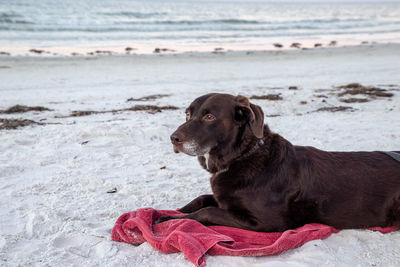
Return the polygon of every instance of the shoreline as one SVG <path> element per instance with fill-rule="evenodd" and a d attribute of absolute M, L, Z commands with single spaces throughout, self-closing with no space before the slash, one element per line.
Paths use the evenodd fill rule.
<path fill-rule="evenodd" d="M 158 46 L 154 45 L 148 46 L 128 46 L 130 45 L 115 47 L 116 46 L 82 47 L 58 47 L 28 46 L 12 48 L 3 46 L 0 46 L 0 59 L 8 57 L 81 57 L 108 56 L 153 55 L 170 55 L 208 53 L 218 54 L 247 52 L 246 53 L 277 51 L 308 50 L 317 49 L 368 46 L 383 45 L 400 44 L 400 40 L 382 41 L 363 41 L 359 42 L 351 41 L 338 41 L 304 40 L 302 41 L 288 42 L 290 41 L 272 43 L 264 45 L 259 45 L 235 46 L 227 44 L 223 45 L 185 46 L 180 46 L 162 45 Z"/>

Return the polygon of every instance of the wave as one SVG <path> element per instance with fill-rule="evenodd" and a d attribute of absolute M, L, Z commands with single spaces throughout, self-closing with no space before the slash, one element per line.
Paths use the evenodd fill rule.
<path fill-rule="evenodd" d="M 16 20 L 5 18 L 0 18 L 0 23 L 15 24 L 23 24 L 21 25 L 28 24 L 34 24 L 34 23 L 29 21 L 23 20 Z"/>
<path fill-rule="evenodd" d="M 20 15 L 16 13 L 0 13 L 0 23 L 3 24 L 35 24 L 31 22 L 23 19 L 21 18 L 24 18 Z"/>
<path fill-rule="evenodd" d="M 102 15 L 114 17 L 119 17 L 136 18 L 141 19 L 146 18 L 150 18 L 154 17 L 165 16 L 169 14 L 166 12 L 137 12 L 123 11 L 121 12 L 99 12 L 96 14 L 101 15 Z"/>
<path fill-rule="evenodd" d="M 18 18 L 22 16 L 18 14 L 13 12 L 9 13 L 2 12 L 1 14 L 0 12 L 0 18 Z"/>
<path fill-rule="evenodd" d="M 257 20 L 237 19 L 231 18 L 229 19 L 223 19 L 201 20 L 163 20 L 141 21 L 126 21 L 122 23 L 127 24 L 145 24 L 143 25 L 152 24 L 180 25 L 193 25 L 214 24 L 218 25 L 219 24 L 231 24 L 235 25 L 246 24 L 262 25 L 279 24 L 327 24 L 334 23 L 359 22 L 363 22 L 367 20 L 363 19 L 340 19 L 336 18 L 328 19 L 320 19 L 298 20 L 290 20 L 278 22 L 274 21 Z M 116 23 L 120 23 L 117 20 Z"/>
<path fill-rule="evenodd" d="M 10 30 L 22 32 L 24 31 L 31 32 L 92 32 L 96 33 L 123 32 L 139 32 L 144 33 L 167 32 L 194 32 L 199 31 L 216 32 L 227 31 L 225 32 L 236 31 L 245 31 L 249 32 L 264 31 L 295 30 L 315 30 L 319 28 L 309 26 L 295 26 L 291 27 L 285 26 L 280 27 L 258 28 L 226 28 L 222 29 L 214 28 L 197 28 L 193 27 L 177 28 L 165 28 L 161 29 L 157 27 L 148 28 L 138 27 L 108 27 L 86 28 L 64 27 L 60 28 L 46 27 L 24 27 L 26 28 L 7 26 L 0 26 L 0 30 Z"/>
<path fill-rule="evenodd" d="M 79 34 L 87 34 L 84 38 L 97 38 L 98 34 L 104 33 L 108 34 L 106 39 L 113 39 L 113 36 L 117 38 L 123 36 L 133 39 L 169 39 L 173 40 L 190 39 L 202 39 L 225 38 L 260 38 L 280 36 L 301 36 L 332 35 L 346 35 L 396 33 L 400 33 L 400 27 L 395 29 L 386 30 L 382 29 L 367 28 L 344 30 L 334 28 L 327 30 L 308 27 L 276 27 L 268 29 L 239 29 L 225 30 L 209 29 L 202 31 L 190 28 L 188 29 L 176 29 L 165 30 L 155 29 L 151 30 L 105 27 L 103 28 L 91 29 L 83 28 L 79 29 L 73 28 L 54 28 L 28 29 L 10 29 L 17 32 L 21 32 L 43 34 L 48 33 L 55 38 L 59 37 L 64 38 L 70 37 L 73 38 Z M 9 27 L 4 27 L 0 26 L 0 31 L 10 31 Z M 55 34 L 60 33 L 60 35 Z"/>
<path fill-rule="evenodd" d="M 366 22 L 362 19 L 339 19 L 335 18 L 331 19 L 321 19 L 299 20 L 292 20 L 276 22 L 272 21 L 237 19 L 232 18 L 226 19 L 198 20 L 150 20 L 142 21 L 144 20 L 132 21 L 121 21 L 117 18 L 110 24 L 121 25 L 193 25 L 193 26 L 200 25 L 272 25 L 276 24 L 289 25 L 296 27 L 300 24 L 314 25 L 342 23 Z M 23 19 L 20 15 L 5 13 L 0 13 L 0 24 L 35 24 L 34 22 Z M 106 13 L 109 14 L 116 14 L 120 15 L 123 14 L 135 17 L 136 18 L 149 18 L 156 15 L 162 14 L 164 13 L 147 13 L 125 12 L 119 12 L 115 13 Z M 65 27 L 72 26 L 70 25 L 65 25 Z M 306 27 L 314 27 L 312 26 L 303 26 Z"/>
<path fill-rule="evenodd" d="M 102 31 L 107 32 L 114 30 L 120 31 L 129 30 L 129 28 L 125 29 L 126 25 L 143 26 L 144 30 L 136 30 L 144 32 L 147 26 L 155 25 L 167 27 L 172 26 L 180 27 L 189 26 L 199 26 L 191 30 L 208 30 L 203 27 L 208 25 L 210 29 L 214 28 L 224 30 L 235 30 L 234 27 L 244 27 L 248 24 L 255 28 L 247 30 L 285 30 L 287 27 L 295 29 L 329 29 L 333 28 L 342 29 L 347 29 L 373 26 L 370 20 L 363 18 L 325 18 L 303 19 L 271 20 L 253 19 L 231 18 L 192 20 L 173 20 L 168 12 L 139 12 L 123 11 L 119 12 L 102 12 L 92 13 L 85 25 L 72 25 L 70 20 L 64 18 L 58 22 L 52 23 L 44 21 L 35 23 L 26 19 L 21 15 L 14 12 L 6 12 L 0 13 L 0 24 L 2 30 L 14 30 L 18 31 L 22 30 L 31 31 L 77 31 L 100 32 Z M 382 25 L 387 25 L 400 23 L 400 21 L 382 21 L 376 22 L 377 26 Z M 49 27 L 49 25 L 59 25 L 58 28 Z M 108 26 L 104 30 L 101 28 L 102 24 Z M 166 19 L 161 19 L 164 15 Z M 82 26 L 87 28 L 82 30 Z M 269 28 L 261 28 L 267 26 Z M 99 28 L 95 25 L 101 26 Z"/>
<path fill-rule="evenodd" d="M 263 22 L 261 21 L 254 20 L 236 19 L 222 19 L 218 20 L 211 20 L 211 23 L 216 23 L 216 24 L 220 23 L 225 24 L 259 24 Z"/>
<path fill-rule="evenodd" d="M 19 32 L 23 31 L 30 32 L 92 32 L 96 33 L 123 32 L 139 32 L 143 33 L 172 32 L 233 32 L 237 31 L 258 32 L 266 31 L 266 32 L 302 30 L 312 33 L 312 31 L 324 30 L 328 33 L 332 31 L 338 31 L 347 32 L 351 30 L 358 30 L 363 29 L 371 32 L 385 26 L 385 27 L 400 28 L 400 21 L 389 21 L 373 22 L 367 21 L 360 23 L 346 23 L 332 24 L 310 23 L 269 23 L 265 24 L 249 23 L 242 24 L 238 23 L 227 23 L 223 24 L 213 23 L 213 20 L 195 24 L 189 23 L 171 23 L 164 21 L 140 22 L 119 22 L 118 24 L 88 25 L 34 25 L 28 22 L 20 23 L 29 25 L 0 24 L 0 30 L 15 31 Z"/>

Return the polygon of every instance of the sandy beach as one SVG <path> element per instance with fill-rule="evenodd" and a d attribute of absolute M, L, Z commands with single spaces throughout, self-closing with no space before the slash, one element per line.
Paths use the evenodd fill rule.
<path fill-rule="evenodd" d="M 168 136 L 185 120 L 184 110 L 193 99 L 205 93 L 216 92 L 245 95 L 263 108 L 266 122 L 274 132 L 279 133 L 294 144 L 314 146 L 326 150 L 353 151 L 400 150 L 400 44 L 375 44 L 371 45 L 276 51 L 239 51 L 233 52 L 60 57 L 0 56 L 0 206 L 0 265 L 9 266 L 193 266 L 181 253 L 161 254 L 146 243 L 136 246 L 111 241 L 110 231 L 115 221 L 122 213 L 144 207 L 160 209 L 175 209 L 184 205 L 198 195 L 211 192 L 208 173 L 202 169 L 195 158 L 173 152 Z M 363 230 L 345 230 L 326 239 L 309 242 L 298 248 L 274 257 L 246 257 L 210 256 L 206 259 L 209 266 L 398 266 L 400 257 L 400 231 L 384 234 Z M 15 105 L 38 106 L 49 109 L 24 112 L 7 110 Z M 355 82 L 364 86 L 360 92 L 352 94 Z"/>

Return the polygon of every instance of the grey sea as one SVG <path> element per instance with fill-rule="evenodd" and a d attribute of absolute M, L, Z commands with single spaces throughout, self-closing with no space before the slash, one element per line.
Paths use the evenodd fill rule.
<path fill-rule="evenodd" d="M 276 1 L 221 1 L 157 0 L 149 1 L 127 0 L 70 0 L 66 1 L 56 0 L 0 0 L 0 51 L 22 53 L 32 48 L 53 49 L 66 52 L 105 48 L 117 51 L 129 46 L 140 52 L 150 52 L 156 47 L 164 47 L 180 51 L 214 49 L 219 46 L 228 49 L 265 49 L 278 42 L 287 48 L 292 42 L 298 42 L 305 46 L 311 46 L 318 42 L 325 45 L 335 41 L 339 44 L 358 44 L 362 42 L 400 42 L 400 2 L 364 1 L 353 2 L 345 1 L 337 2 L 321 1 L 317 2 L 301 1 L 286 2 Z"/>

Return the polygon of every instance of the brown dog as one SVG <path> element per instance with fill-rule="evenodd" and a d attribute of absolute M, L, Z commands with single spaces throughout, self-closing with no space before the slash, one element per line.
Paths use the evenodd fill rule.
<path fill-rule="evenodd" d="M 182 217 L 161 217 L 156 222 L 161 222 L 172 219 L 194 219 L 205 225 L 222 225 L 263 232 L 280 231 L 298 227 L 308 223 L 323 223 L 340 229 L 351 228 L 362 228 L 378 226 L 400 226 L 400 162 L 381 152 L 325 152 L 312 147 L 294 146 L 278 134 L 272 133 L 264 122 L 264 116 L 260 107 L 250 103 L 246 97 L 223 94 L 209 94 L 197 98 L 186 111 L 187 121 L 170 136 L 176 153 L 182 152 L 192 156 L 197 156 L 201 165 L 212 174 L 211 181 L 213 195 L 202 195 L 179 210 L 188 214 Z"/>

